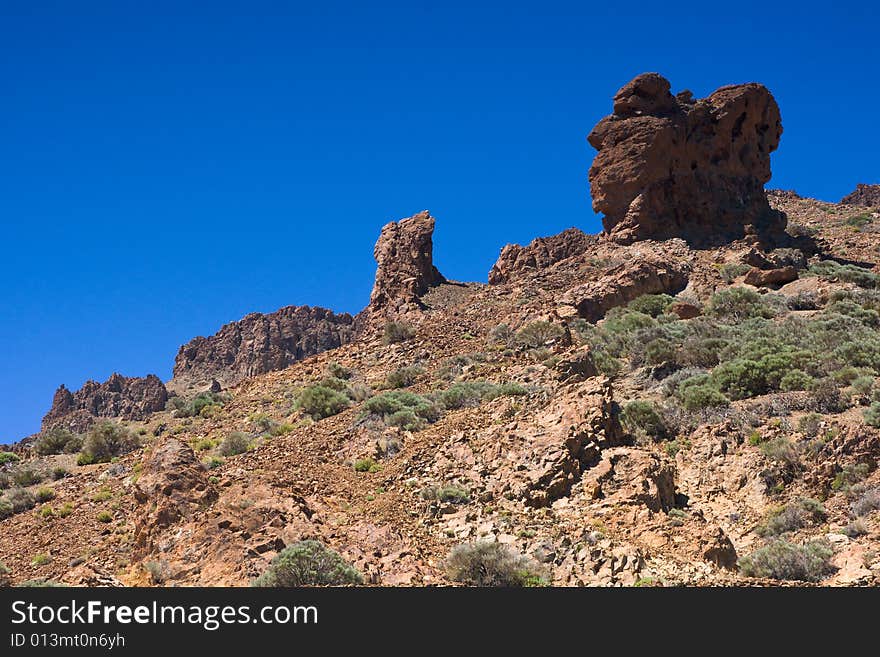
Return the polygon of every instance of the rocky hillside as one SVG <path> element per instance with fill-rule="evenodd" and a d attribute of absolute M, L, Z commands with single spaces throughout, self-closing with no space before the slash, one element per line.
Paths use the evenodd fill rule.
<path fill-rule="evenodd" d="M 287 582 L 273 558 L 321 549 L 341 561 L 335 582 L 386 585 L 487 584 L 641 586 L 706 585 L 877 585 L 880 581 L 880 296 L 877 242 L 880 208 L 828 203 L 781 191 L 762 192 L 782 129 L 776 102 L 760 84 L 724 87 L 703 101 L 670 92 L 669 82 L 653 73 L 629 82 L 614 98 L 614 112 L 590 134 L 599 152 L 590 174 L 594 203 L 605 216 L 605 232 L 591 237 L 576 229 L 503 249 L 485 284 L 448 282 L 432 264 L 433 217 L 425 212 L 384 227 L 376 247 L 377 277 L 369 306 L 355 318 L 300 307 L 251 317 L 182 348 L 167 404 L 137 415 L 123 399 L 144 397 L 114 383 L 110 404 L 106 393 L 58 393 L 52 418 L 87 412 L 87 425 L 49 421 L 36 439 L 0 456 L 0 557 L 9 583 L 53 581 L 85 585 L 264 585 Z"/>

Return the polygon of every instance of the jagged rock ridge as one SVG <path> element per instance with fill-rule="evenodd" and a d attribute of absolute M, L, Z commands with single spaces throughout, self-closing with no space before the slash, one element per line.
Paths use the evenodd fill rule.
<path fill-rule="evenodd" d="M 570 228 L 554 236 L 536 238 L 526 247 L 516 244 L 508 244 L 502 250 L 498 259 L 489 273 L 488 280 L 489 284 L 500 284 L 519 277 L 527 273 L 543 269 L 563 260 L 584 253 L 597 239 L 576 228 Z"/>
<path fill-rule="evenodd" d="M 598 151 L 589 173 L 594 210 L 603 214 L 604 233 L 621 244 L 643 239 L 683 238 L 693 244 L 719 244 L 749 236 L 770 244 L 782 238 L 786 220 L 782 214 L 770 208 L 762 185 L 771 178 L 770 153 L 777 148 L 782 132 L 779 108 L 770 92 L 762 85 L 753 83 L 721 87 L 705 99 L 694 100 L 688 90 L 672 96 L 669 82 L 657 73 L 640 74 L 615 94 L 613 113 L 601 120 L 589 134 L 589 143 Z"/>
<path fill-rule="evenodd" d="M 173 372 L 175 382 L 207 383 L 215 379 L 229 386 L 247 377 L 286 368 L 292 363 L 312 355 L 346 344 L 354 338 L 354 318 L 348 313 L 337 314 L 324 308 L 304 306 L 289 306 L 269 314 L 251 313 L 240 320 L 225 325 L 211 337 L 197 337 L 181 347 L 177 355 Z"/>
<path fill-rule="evenodd" d="M 855 190 L 841 199 L 841 204 L 865 207 L 880 207 L 880 184 L 868 184 L 858 183 Z"/>
<path fill-rule="evenodd" d="M 94 422 L 96 418 L 120 418 L 126 420 L 142 420 L 154 412 L 163 410 L 168 398 L 166 387 L 158 377 L 151 374 L 145 377 L 126 377 L 114 372 L 104 384 L 89 380 L 77 392 L 72 392 L 62 385 L 56 391 L 51 408 L 42 421 L 43 430 L 56 425 L 63 425 L 71 430 L 79 432 L 87 430 Z"/>

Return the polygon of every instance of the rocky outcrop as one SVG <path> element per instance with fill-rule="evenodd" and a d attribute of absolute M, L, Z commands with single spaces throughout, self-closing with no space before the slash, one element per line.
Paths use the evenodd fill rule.
<path fill-rule="evenodd" d="M 880 184 L 867 184 L 859 183 L 854 191 L 842 198 L 840 202 L 841 204 L 865 207 L 880 207 Z"/>
<path fill-rule="evenodd" d="M 42 421 L 43 431 L 51 426 L 62 425 L 75 432 L 83 432 L 93 424 L 96 418 L 116 418 L 132 421 L 143 420 L 151 414 L 164 409 L 168 396 L 165 386 L 159 378 L 152 374 L 142 378 L 136 377 L 126 377 L 115 373 L 105 382 L 87 381 L 78 391 L 72 392 L 62 385 L 56 391 L 51 408 Z"/>
<path fill-rule="evenodd" d="M 777 148 L 782 131 L 779 109 L 771 93 L 762 85 L 753 83 L 722 87 L 704 99 L 694 100 L 687 90 L 673 97 L 668 80 L 653 72 L 640 75 L 619 90 L 614 98 L 613 114 L 602 119 L 589 135 L 589 143 L 598 150 L 589 174 L 594 210 L 603 214 L 604 233 L 617 242 L 630 243 L 639 239 L 681 237 L 693 244 L 714 244 L 752 236 L 769 243 L 782 239 L 786 216 L 770 208 L 762 185 L 771 178 L 770 153 Z"/>
<path fill-rule="evenodd" d="M 785 266 L 785 267 L 763 270 L 757 268 L 753 268 L 747 272 L 744 278 L 744 283 L 758 287 L 773 286 L 782 285 L 798 279 L 798 272 L 796 268 L 792 266 Z"/>
<path fill-rule="evenodd" d="M 596 238 L 587 235 L 577 228 L 570 228 L 555 236 L 537 238 L 527 246 L 508 244 L 502 250 L 498 259 L 488 274 L 489 284 L 501 284 L 535 271 L 546 268 L 560 261 L 583 253 L 594 243 Z"/>
<path fill-rule="evenodd" d="M 231 385 L 247 377 L 286 368 L 292 363 L 350 342 L 354 336 L 354 318 L 348 314 L 336 314 L 324 308 L 303 306 L 290 306 L 268 314 L 253 313 L 236 322 L 227 323 L 212 337 L 197 337 L 181 347 L 175 360 L 173 374 L 175 383 L 221 383 Z"/>
<path fill-rule="evenodd" d="M 561 306 L 571 308 L 579 316 L 591 322 L 599 321 L 611 308 L 625 305 L 643 294 L 676 294 L 686 287 L 690 270 L 688 262 L 668 259 L 658 254 L 644 254 L 634 253 L 632 260 L 614 267 L 599 279 L 574 287 L 563 294 L 559 300 Z"/>
<path fill-rule="evenodd" d="M 441 284 L 445 280 L 433 263 L 433 235 L 435 220 L 426 210 L 408 218 L 386 224 L 382 229 L 374 250 L 377 269 L 374 285 L 367 310 L 370 315 L 388 317 L 421 306 L 419 298 L 432 287 Z"/>
<path fill-rule="evenodd" d="M 174 438 L 167 438 L 154 447 L 143 463 L 141 473 L 133 487 L 133 496 L 142 509 L 135 519 L 134 528 L 134 546 L 137 553 L 144 554 L 156 548 L 161 532 L 196 511 L 202 510 L 217 498 L 217 492 L 208 479 L 207 471 L 189 446 Z"/>

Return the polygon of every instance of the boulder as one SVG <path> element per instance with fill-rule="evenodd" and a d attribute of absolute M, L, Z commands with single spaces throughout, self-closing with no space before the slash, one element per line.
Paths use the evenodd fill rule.
<path fill-rule="evenodd" d="M 602 119 L 589 135 L 589 143 L 598 151 L 589 173 L 594 211 L 602 213 L 605 235 L 622 244 L 638 240 L 680 237 L 695 245 L 724 243 L 749 236 L 769 244 L 784 239 L 785 215 L 770 208 L 762 185 L 771 178 L 770 153 L 777 148 L 782 131 L 779 108 L 767 88 L 755 83 L 725 86 L 703 99 L 694 100 L 688 91 L 672 96 L 669 82 L 657 73 L 645 73 L 625 85 L 614 97 L 613 114 Z"/>
<path fill-rule="evenodd" d="M 747 272 L 744 278 L 744 283 L 758 287 L 774 286 L 783 285 L 798 279 L 798 272 L 796 268 L 792 266 L 786 266 L 786 267 L 764 270 L 753 268 Z"/>

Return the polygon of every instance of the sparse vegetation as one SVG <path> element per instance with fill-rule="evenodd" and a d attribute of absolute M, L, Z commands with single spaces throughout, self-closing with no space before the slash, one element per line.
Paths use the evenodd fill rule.
<path fill-rule="evenodd" d="M 257 587 L 341 586 L 346 585 L 357 585 L 363 583 L 363 578 L 359 572 L 349 564 L 336 552 L 317 540 L 307 540 L 298 542 L 286 547 L 273 558 L 265 573 L 252 582 L 252 586 Z"/>
<path fill-rule="evenodd" d="M 415 335 L 415 330 L 407 323 L 395 321 L 389 321 L 384 326 L 382 342 L 387 345 L 403 342 L 413 338 Z"/>
<path fill-rule="evenodd" d="M 77 461 L 78 465 L 86 465 L 95 463 L 108 462 L 114 457 L 128 453 L 139 447 L 140 443 L 138 438 L 124 427 L 109 421 L 100 421 L 91 428 L 87 435 Z"/>
<path fill-rule="evenodd" d="M 517 332 L 515 338 L 516 343 L 529 348 L 536 349 L 544 346 L 560 338 L 564 335 L 564 328 L 560 325 L 545 321 L 537 321 L 526 325 Z"/>
<path fill-rule="evenodd" d="M 791 543 L 781 539 L 773 539 L 765 546 L 740 559 L 739 564 L 740 570 L 744 576 L 772 579 L 817 582 L 824 578 L 831 570 L 829 560 L 834 552 L 826 541 L 814 541 L 801 545 Z"/>
<path fill-rule="evenodd" d="M 660 440 L 666 438 L 668 434 L 668 429 L 653 403 L 641 399 L 627 403 L 623 408 L 621 418 L 625 428 L 632 433 L 655 440 Z"/>
<path fill-rule="evenodd" d="M 480 541 L 456 546 L 447 557 L 446 571 L 451 580 L 472 586 L 487 587 L 517 587 L 546 585 L 546 580 L 544 574 L 536 562 L 532 559 L 496 542 Z"/>
<path fill-rule="evenodd" d="M 314 385 L 304 389 L 297 398 L 296 407 L 308 415 L 314 420 L 320 420 L 338 414 L 350 405 L 350 398 L 341 392 L 321 385 Z"/>
<path fill-rule="evenodd" d="M 386 377 L 385 384 L 385 388 L 394 389 L 405 388 L 413 385 L 424 372 L 423 368 L 417 365 L 413 365 L 400 368 L 392 372 Z"/>
<path fill-rule="evenodd" d="M 74 453 L 78 451 L 82 448 L 83 439 L 63 427 L 57 426 L 51 428 L 44 432 L 39 436 L 34 444 L 34 451 L 40 455 L 48 455 L 64 453 Z"/>
<path fill-rule="evenodd" d="M 757 532 L 761 537 L 776 536 L 803 528 L 809 524 L 823 521 L 826 517 L 826 513 L 822 504 L 814 499 L 802 498 L 791 504 L 781 507 L 772 510 L 764 524 L 758 527 Z"/>
<path fill-rule="evenodd" d="M 18 455 L 12 452 L 0 452 L 0 466 L 12 463 L 15 463 L 19 461 Z"/>
<path fill-rule="evenodd" d="M 37 503 L 44 503 L 49 501 L 55 498 L 55 493 L 53 489 L 46 487 L 40 487 L 36 492 L 34 496 Z"/>
<path fill-rule="evenodd" d="M 470 495 L 467 489 L 457 484 L 448 484 L 440 487 L 432 486 L 424 488 L 421 492 L 421 497 L 426 500 L 435 500 L 443 502 L 448 502 L 456 504 L 462 504 L 470 501 Z"/>
<path fill-rule="evenodd" d="M 227 394 L 207 391 L 199 394 L 190 400 L 186 400 L 180 397 L 172 397 L 168 403 L 170 407 L 174 409 L 174 413 L 175 417 L 183 418 L 192 417 L 214 417 L 229 399 Z"/>
<path fill-rule="evenodd" d="M 250 447 L 250 440 L 246 433 L 239 432 L 230 432 L 220 444 L 218 448 L 218 453 L 222 456 L 229 457 L 241 454 L 247 451 Z"/>
<path fill-rule="evenodd" d="M 112 522 L 113 518 L 113 514 L 106 510 L 102 510 L 97 514 L 96 519 L 101 523 L 108 523 Z"/>
<path fill-rule="evenodd" d="M 357 459 L 354 464 L 355 471 L 360 472 L 377 472 L 381 469 L 380 465 L 368 456 L 367 458 Z"/>

